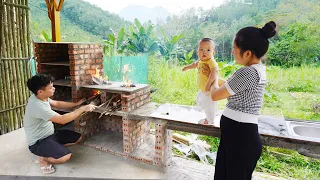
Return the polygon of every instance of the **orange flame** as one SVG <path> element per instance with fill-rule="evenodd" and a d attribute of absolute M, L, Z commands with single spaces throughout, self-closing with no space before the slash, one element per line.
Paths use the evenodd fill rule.
<path fill-rule="evenodd" d="M 100 94 L 101 92 L 98 90 L 93 90 L 93 95 L 95 96 Z"/>
<path fill-rule="evenodd" d="M 131 68 L 130 70 L 129 64 L 125 64 L 123 68 L 123 80 L 126 87 L 130 87 L 131 83 L 131 79 L 129 78 L 129 74 L 127 74 L 133 70 Z"/>
<path fill-rule="evenodd" d="M 91 75 L 98 78 L 100 78 L 100 70 L 97 68 L 96 67 L 95 74 Z"/>

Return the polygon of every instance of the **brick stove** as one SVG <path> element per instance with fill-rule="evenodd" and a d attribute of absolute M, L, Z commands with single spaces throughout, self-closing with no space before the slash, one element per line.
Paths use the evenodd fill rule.
<path fill-rule="evenodd" d="M 171 130 L 167 130 L 166 125 L 166 121 L 158 120 L 154 121 L 128 118 L 131 112 L 150 102 L 150 89 L 149 85 L 143 84 L 136 84 L 136 87 L 121 87 L 122 82 L 108 82 L 112 84 L 108 84 L 95 85 L 92 79 L 92 75 L 98 75 L 103 77 L 103 48 L 101 44 L 87 43 L 74 43 L 34 43 L 34 50 L 37 63 L 37 73 L 49 73 L 56 78 L 54 85 L 57 90 L 53 99 L 76 102 L 82 98 L 89 98 L 96 94 L 100 94 L 100 106 L 93 112 L 85 114 L 74 120 L 75 130 L 84 136 L 83 144 L 96 149 L 148 164 L 166 167 L 171 161 L 171 149 L 172 135 Z M 116 110 L 123 112 L 121 116 L 110 113 L 105 113 L 105 109 L 109 106 L 117 108 Z M 61 113 L 65 113 L 72 110 L 60 109 L 53 109 Z M 155 129 L 154 134 L 150 134 L 151 127 Z M 102 112 L 109 115 L 101 115 Z"/>

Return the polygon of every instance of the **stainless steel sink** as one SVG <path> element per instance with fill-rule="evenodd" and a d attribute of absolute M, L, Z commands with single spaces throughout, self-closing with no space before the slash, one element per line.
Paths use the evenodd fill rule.
<path fill-rule="evenodd" d="M 304 121 L 286 121 L 287 129 L 289 133 L 290 136 L 293 136 L 304 140 L 311 141 L 320 142 L 320 123 L 307 121 L 303 122 Z"/>

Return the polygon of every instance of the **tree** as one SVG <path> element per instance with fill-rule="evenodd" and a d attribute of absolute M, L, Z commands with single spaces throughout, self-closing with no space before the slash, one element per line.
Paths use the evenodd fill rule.
<path fill-rule="evenodd" d="M 171 59 L 173 55 L 183 54 L 184 52 L 182 47 L 177 46 L 178 41 L 185 36 L 183 35 L 185 34 L 181 34 L 173 36 L 172 38 L 168 37 L 168 36 L 164 30 L 162 28 L 162 31 L 163 39 L 160 40 L 160 44 L 159 48 L 161 55 L 165 57 L 166 61 L 167 60 Z"/>
<path fill-rule="evenodd" d="M 130 26 L 128 36 L 128 48 L 131 52 L 135 54 L 140 53 L 151 53 L 155 52 L 158 48 L 158 44 L 155 40 L 154 34 L 154 25 L 149 21 L 145 23 L 142 25 L 138 19 L 135 19 L 133 24 Z"/>

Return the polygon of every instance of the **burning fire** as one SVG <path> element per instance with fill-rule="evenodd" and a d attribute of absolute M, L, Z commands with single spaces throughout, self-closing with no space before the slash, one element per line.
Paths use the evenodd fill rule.
<path fill-rule="evenodd" d="M 95 70 L 95 74 L 92 74 L 93 77 L 100 78 L 100 71 L 97 67 Z"/>
<path fill-rule="evenodd" d="M 101 85 L 105 84 L 109 85 L 112 84 L 108 82 L 108 78 L 107 74 L 105 77 L 101 76 L 100 75 L 100 71 L 97 67 L 94 74 L 91 74 L 92 78 L 93 81 L 98 84 Z"/>
<path fill-rule="evenodd" d="M 93 90 L 93 95 L 95 96 L 100 94 L 101 92 L 98 90 Z"/>
<path fill-rule="evenodd" d="M 133 71 L 132 70 L 132 68 L 131 70 L 129 64 L 125 64 L 123 68 L 123 79 L 125 87 L 131 87 L 131 79 L 129 77 L 129 72 Z"/>

